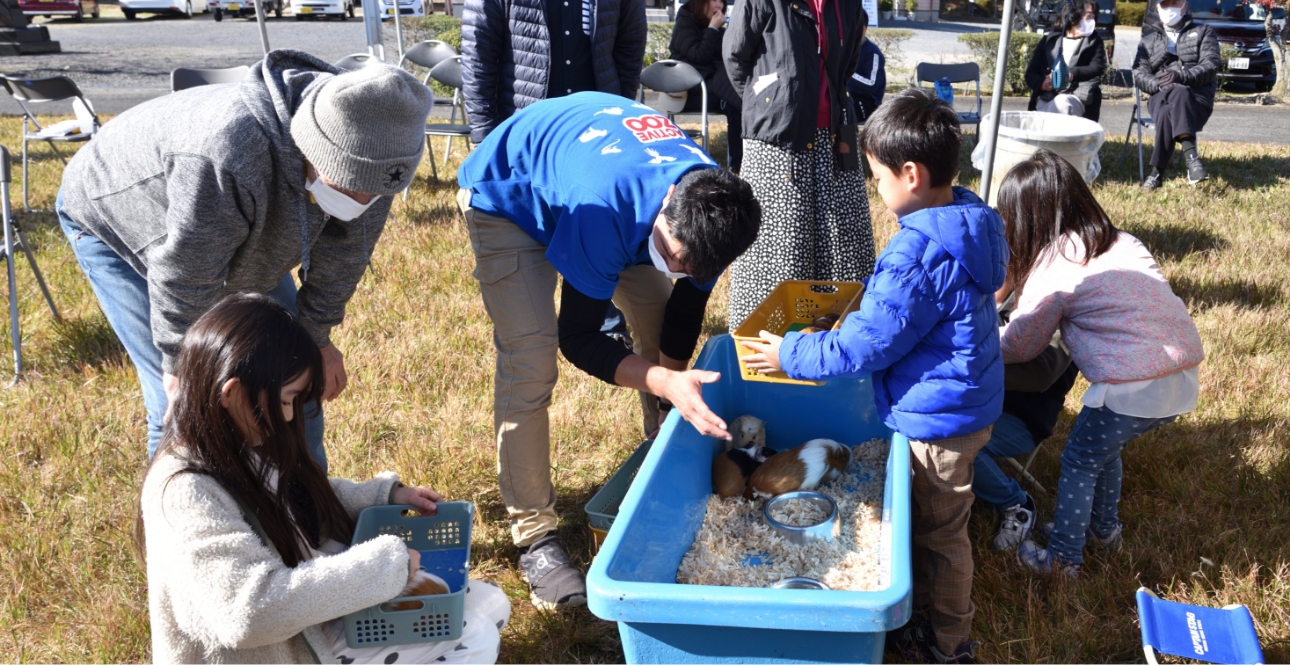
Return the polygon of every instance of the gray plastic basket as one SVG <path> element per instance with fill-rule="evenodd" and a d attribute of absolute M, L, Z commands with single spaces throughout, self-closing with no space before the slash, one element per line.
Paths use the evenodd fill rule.
<path fill-rule="evenodd" d="M 613 523 L 622 501 L 633 481 L 652 445 L 653 440 L 647 440 L 642 443 L 585 506 L 589 524 L 592 529 L 607 533 Z"/>
<path fill-rule="evenodd" d="M 405 516 L 404 512 L 414 508 L 406 505 L 373 506 L 363 510 L 359 515 L 352 542 L 357 544 L 384 534 L 394 534 L 420 553 L 422 569 L 438 576 L 447 582 L 451 594 L 401 597 L 346 615 L 344 621 L 347 642 L 350 648 L 387 646 L 458 639 L 462 636 L 465 600 L 469 569 L 471 536 L 474 508 L 470 502 L 444 502 L 439 504 L 435 516 Z M 392 602 L 419 601 L 423 604 L 418 610 L 388 611 L 382 608 Z"/>

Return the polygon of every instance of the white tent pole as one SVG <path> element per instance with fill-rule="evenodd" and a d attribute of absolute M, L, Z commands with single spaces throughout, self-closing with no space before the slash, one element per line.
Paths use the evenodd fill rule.
<path fill-rule="evenodd" d="M 1005 0 L 997 54 L 990 117 L 983 136 L 978 136 L 978 140 L 986 140 L 989 148 L 985 156 L 986 160 L 980 185 L 980 197 L 988 203 L 997 145 L 998 130 L 1001 118 L 1002 104 L 1008 60 L 1008 50 L 1012 29 L 1013 13 L 1015 9 L 1014 0 Z"/>
<path fill-rule="evenodd" d="M 398 53 L 401 61 L 404 52 L 403 35 L 401 28 L 401 8 L 399 0 L 393 0 L 395 13 L 396 37 L 398 45 Z"/>
<path fill-rule="evenodd" d="M 361 0 L 367 44 L 369 53 L 384 62 L 384 50 L 381 21 L 381 9 L 379 0 Z"/>
<path fill-rule="evenodd" d="M 265 0 L 254 0 L 255 5 L 256 17 L 259 29 L 262 46 L 265 56 L 269 53 L 270 49 L 267 31 L 265 14 L 263 4 Z"/>

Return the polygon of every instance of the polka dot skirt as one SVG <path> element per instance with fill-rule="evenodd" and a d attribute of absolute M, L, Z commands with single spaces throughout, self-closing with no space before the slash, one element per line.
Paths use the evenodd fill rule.
<path fill-rule="evenodd" d="M 838 171 L 827 129 L 819 129 L 809 150 L 799 152 L 751 139 L 744 139 L 745 151 L 741 175 L 750 184 L 762 210 L 762 222 L 756 242 L 731 265 L 731 290 L 729 306 L 729 326 L 732 331 L 753 311 L 779 282 L 786 280 L 860 281 L 872 275 L 876 255 L 863 170 Z"/>

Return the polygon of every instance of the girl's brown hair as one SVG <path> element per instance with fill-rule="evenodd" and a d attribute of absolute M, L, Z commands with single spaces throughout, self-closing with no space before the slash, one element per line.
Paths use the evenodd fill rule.
<path fill-rule="evenodd" d="M 1084 247 L 1084 264 L 1108 251 L 1115 243 L 1118 232 L 1078 171 L 1067 161 L 1049 150 L 1041 149 L 1029 159 L 1014 166 L 1007 174 L 1000 186 L 996 208 L 1004 221 L 1006 237 L 1010 251 L 1008 270 L 1009 279 L 1014 288 L 1021 289 L 1037 262 L 1050 251 L 1056 251 L 1056 244 L 1067 234 L 1077 234 Z"/>
<path fill-rule="evenodd" d="M 290 568 L 307 559 L 307 547 L 318 547 L 327 538 L 349 543 L 355 525 L 341 504 L 321 467 L 309 457 L 305 440 L 303 405 L 320 399 L 325 385 L 320 351 L 294 315 L 265 295 L 238 294 L 225 298 L 197 320 L 184 337 L 175 369 L 179 385 L 154 462 L 165 455 L 174 455 L 184 462 L 184 468 L 166 480 L 166 485 L 182 472 L 212 477 L 262 526 L 265 536 Z M 221 401 L 222 388 L 229 379 L 238 378 L 247 396 L 262 443 L 252 448 Z M 306 373 L 310 375 L 309 387 L 295 398 L 293 421 L 286 421 L 278 401 L 282 387 Z M 141 559 L 145 546 L 141 494 L 134 546 Z M 277 492 L 270 489 L 269 476 L 277 473 Z"/>

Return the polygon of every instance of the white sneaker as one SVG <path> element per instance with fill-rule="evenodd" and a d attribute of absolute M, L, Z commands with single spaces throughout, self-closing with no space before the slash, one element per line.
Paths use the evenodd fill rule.
<path fill-rule="evenodd" d="M 1002 511 L 999 530 L 994 539 L 994 547 L 998 550 L 1008 550 L 1013 548 L 1023 541 L 1029 538 L 1033 528 L 1035 506 L 1032 498 L 1027 494 L 1024 502 Z"/>

